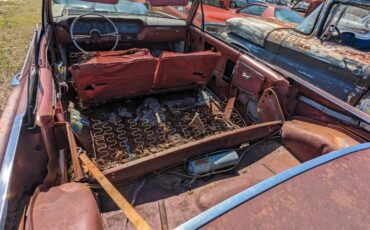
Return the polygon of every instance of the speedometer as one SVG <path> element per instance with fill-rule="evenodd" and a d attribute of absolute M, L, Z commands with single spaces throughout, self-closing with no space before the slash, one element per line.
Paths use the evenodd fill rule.
<path fill-rule="evenodd" d="M 94 24 L 95 29 L 97 29 L 100 33 L 104 34 L 109 32 L 108 30 L 107 32 L 107 27 L 105 23 L 103 22 L 98 22 L 94 23 L 95 25 Z"/>

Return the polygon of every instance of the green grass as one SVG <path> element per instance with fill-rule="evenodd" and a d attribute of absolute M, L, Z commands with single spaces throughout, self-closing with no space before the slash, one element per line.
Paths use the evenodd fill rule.
<path fill-rule="evenodd" d="M 0 114 L 2 113 L 8 96 L 11 90 L 10 84 L 10 80 L 13 74 L 21 70 L 25 56 L 28 50 L 34 29 L 40 21 L 41 9 L 41 0 L 0 0 Z"/>

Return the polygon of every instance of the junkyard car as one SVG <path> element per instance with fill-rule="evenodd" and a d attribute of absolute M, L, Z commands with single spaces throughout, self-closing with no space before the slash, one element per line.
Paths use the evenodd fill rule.
<path fill-rule="evenodd" d="M 262 19 L 242 18 L 232 18 L 227 22 L 231 32 L 224 34 L 226 40 L 244 47 L 252 53 L 262 59 L 296 75 L 312 83 L 339 98 L 369 113 L 370 57 L 370 43 L 369 4 L 356 1 L 334 1 L 327 1 L 319 7 L 300 24 L 294 28 L 283 24 Z"/>
<path fill-rule="evenodd" d="M 256 3 L 261 3 L 263 0 L 242 0 L 244 1 L 238 0 L 203 0 L 203 11 L 204 13 L 203 18 L 204 22 L 213 24 L 216 23 L 223 25 L 226 20 L 237 16 L 237 10 L 249 4 Z M 185 16 L 182 15 L 187 15 L 190 10 L 191 5 L 184 7 L 180 6 L 176 7 L 170 6 L 172 7 L 162 7 L 161 11 L 178 17 L 180 18 Z M 202 22 L 202 18 L 200 14 L 200 8 L 195 20 L 195 24 L 199 26 Z"/>
<path fill-rule="evenodd" d="M 253 17 L 260 18 L 258 17 L 276 19 L 279 21 L 295 23 L 297 24 L 302 22 L 303 21 L 303 17 L 301 16 L 296 12 L 288 7 L 284 6 L 264 3 L 253 3 L 255 4 L 250 4 L 236 11 L 240 16 Z"/>
<path fill-rule="evenodd" d="M 289 2 L 288 0 L 265 0 L 266 3 L 274 4 L 275 5 L 288 6 Z"/>
<path fill-rule="evenodd" d="M 194 21 L 201 13 L 199 1 L 170 0 L 132 1 L 120 0 L 78 1 L 43 0 L 42 22 L 36 30 L 22 72 L 12 80 L 13 89 L 0 121 L 0 207 L 1 229 L 133 229 L 227 229 L 266 228 L 287 229 L 368 228 L 370 210 L 368 177 L 370 169 L 370 118 L 364 113 L 293 74 L 275 67 L 240 48 L 206 32 L 202 22 L 199 28 Z M 163 11 L 163 7 L 192 5 L 186 17 L 179 18 Z"/>
<path fill-rule="evenodd" d="M 299 1 L 291 2 L 290 6 L 291 8 L 292 9 L 300 13 L 301 15 L 306 16 L 310 15 L 314 10 L 324 2 L 323 0 L 297 0 Z"/>

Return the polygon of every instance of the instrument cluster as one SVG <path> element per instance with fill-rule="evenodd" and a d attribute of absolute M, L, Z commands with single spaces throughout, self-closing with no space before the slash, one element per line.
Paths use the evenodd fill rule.
<path fill-rule="evenodd" d="M 106 21 L 79 21 L 75 26 L 74 31 L 79 34 L 89 34 L 91 30 L 96 29 L 102 34 L 111 33 L 115 30 L 114 29 L 110 23 Z M 133 22 L 114 22 L 115 26 L 116 26 L 119 33 L 122 34 L 136 34 L 140 32 L 141 30 L 141 26 L 139 23 Z"/>

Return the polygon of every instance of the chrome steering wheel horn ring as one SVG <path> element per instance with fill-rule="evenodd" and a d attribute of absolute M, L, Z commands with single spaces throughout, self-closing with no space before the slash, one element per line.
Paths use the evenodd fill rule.
<path fill-rule="evenodd" d="M 77 49 L 84 53 L 89 53 L 89 52 L 81 48 L 77 41 L 77 40 L 88 39 L 92 40 L 93 41 L 98 41 L 102 38 L 108 36 L 115 37 L 115 41 L 113 46 L 111 49 L 111 51 L 115 50 L 118 44 L 119 40 L 119 35 L 117 27 L 115 25 L 112 20 L 105 16 L 101 14 L 95 13 L 86 13 L 80 15 L 74 19 L 71 25 L 70 30 L 71 39 L 73 43 Z M 89 35 L 74 34 L 74 30 L 76 23 L 82 18 L 87 16 L 98 16 L 106 20 L 111 24 L 114 29 L 114 33 L 101 34 L 101 33 L 98 29 L 94 28 L 90 31 Z"/>

